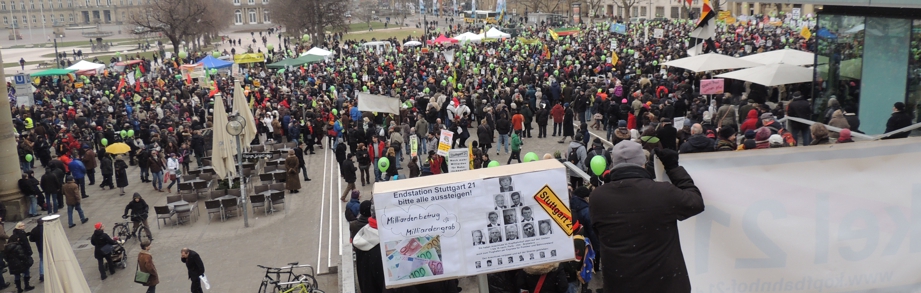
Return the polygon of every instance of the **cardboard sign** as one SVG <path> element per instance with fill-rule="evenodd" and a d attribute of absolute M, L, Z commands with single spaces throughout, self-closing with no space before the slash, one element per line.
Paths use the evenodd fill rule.
<path fill-rule="evenodd" d="M 410 140 L 411 156 L 418 156 L 418 149 L 419 145 L 418 136 L 414 134 L 410 136 Z"/>
<path fill-rule="evenodd" d="M 700 80 L 700 94 L 722 94 L 724 91 L 724 79 L 710 79 L 706 80 Z"/>
<path fill-rule="evenodd" d="M 654 38 L 658 38 L 659 39 L 664 38 L 664 29 L 655 29 L 654 32 Z"/>
<path fill-rule="evenodd" d="M 437 154 L 444 157 L 448 156 L 448 152 L 451 148 L 453 143 L 453 132 L 446 130 L 441 130 L 438 146 Z"/>
<path fill-rule="evenodd" d="M 572 215 L 570 210 L 563 204 L 561 199 L 556 194 L 547 184 L 533 196 L 535 200 L 551 217 L 554 221 L 568 236 L 572 236 Z"/>
<path fill-rule="evenodd" d="M 449 149 L 447 158 L 448 172 L 451 173 L 471 170 L 470 169 L 470 162 L 469 153 L 468 149 L 465 148 L 461 149 Z"/>

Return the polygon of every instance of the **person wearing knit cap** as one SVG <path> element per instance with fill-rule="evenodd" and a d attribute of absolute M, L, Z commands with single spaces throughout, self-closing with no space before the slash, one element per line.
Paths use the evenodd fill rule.
<path fill-rule="evenodd" d="M 812 141 L 811 141 L 810 145 L 818 145 L 831 144 L 829 137 L 829 132 L 825 125 L 821 123 L 816 123 L 812 125 L 811 124 L 810 129 Z"/>
<path fill-rule="evenodd" d="M 378 227 L 377 222 L 372 213 L 367 218 L 368 223 L 359 229 L 352 239 L 356 262 L 356 272 L 359 280 L 358 284 L 361 292 L 384 292 L 384 267 L 382 263 L 381 254 L 380 238 L 377 229 Z M 362 202 L 362 217 L 365 217 L 365 204 Z M 369 210 L 373 209 L 373 205 L 369 204 Z"/>
<path fill-rule="evenodd" d="M 724 126 L 719 129 L 718 134 L 718 139 L 716 147 L 716 151 L 733 151 L 737 149 L 736 136 L 735 130 L 733 126 Z"/>
<path fill-rule="evenodd" d="M 611 181 L 597 188 L 590 194 L 589 209 L 592 226 L 601 242 L 593 243 L 600 253 L 605 292 L 629 291 L 634 292 L 691 292 L 690 281 L 678 238 L 677 221 L 687 219 L 704 211 L 704 202 L 701 193 L 686 170 L 678 164 L 679 155 L 676 151 L 668 149 L 656 150 L 655 155 L 662 163 L 671 182 L 656 182 L 654 177 L 644 166 L 647 159 L 640 144 L 632 141 L 624 141 L 616 144 L 612 151 L 613 168 L 609 177 Z"/>
<path fill-rule="evenodd" d="M 854 142 L 852 139 L 852 134 L 850 129 L 842 129 L 840 132 L 838 137 L 836 143 L 847 143 Z"/>
<path fill-rule="evenodd" d="M 153 240 L 147 220 L 149 213 L 149 206 L 139 193 L 135 192 L 131 201 L 126 206 L 122 218 L 128 218 L 130 210 L 130 218 L 133 223 L 132 231 L 136 231 L 139 225 L 143 225 L 146 229 L 146 233 L 149 240 Z M 129 234 L 126 239 L 130 239 L 133 235 Z"/>
<path fill-rule="evenodd" d="M 94 256 L 97 260 L 98 266 L 102 281 L 107 278 L 106 271 L 106 267 L 108 267 L 109 274 L 115 274 L 115 266 L 112 261 L 111 255 L 113 246 L 118 244 L 104 231 L 104 226 L 101 222 L 97 222 L 94 226 L 95 230 L 91 238 L 91 244 L 95 247 Z M 107 266 L 103 264 L 103 260 L 107 261 Z"/>
<path fill-rule="evenodd" d="M 356 189 L 351 191 L 350 200 L 346 205 L 346 210 L 345 214 L 346 220 L 350 222 L 356 220 L 360 214 L 360 208 L 361 202 L 359 201 L 360 197 L 360 191 Z"/>
<path fill-rule="evenodd" d="M 761 127 L 756 130 L 755 139 L 756 149 L 765 149 L 771 147 L 768 140 L 771 135 L 771 130 L 766 127 Z"/>
<path fill-rule="evenodd" d="M 372 203 L 370 200 L 360 201 L 359 208 L 359 214 L 355 221 L 349 221 L 350 239 L 354 237 L 357 232 L 368 223 L 368 220 L 371 216 Z"/>
<path fill-rule="evenodd" d="M 912 125 L 912 118 L 911 114 L 906 111 L 906 107 L 905 103 L 901 102 L 896 102 L 893 107 L 893 112 L 888 120 L 886 124 L 886 128 L 884 133 L 889 133 L 908 126 Z M 904 138 L 909 137 L 910 131 L 906 131 L 904 132 L 897 133 L 881 139 L 887 139 Z"/>

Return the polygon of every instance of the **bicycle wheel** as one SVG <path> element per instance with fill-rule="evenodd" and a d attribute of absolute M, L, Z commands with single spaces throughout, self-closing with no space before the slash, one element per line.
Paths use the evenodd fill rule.
<path fill-rule="evenodd" d="M 152 241 L 151 237 L 148 235 L 151 235 L 150 231 L 147 226 L 141 225 L 140 226 L 137 231 L 137 239 L 142 242 L 146 240 L 149 242 Z"/>
<path fill-rule="evenodd" d="M 120 224 L 116 224 L 113 228 L 113 235 L 118 238 L 123 240 L 127 240 L 129 235 L 130 235 L 129 229 L 126 225 Z"/>
<path fill-rule="evenodd" d="M 300 275 L 296 275 L 293 281 L 300 282 L 305 285 L 309 289 L 317 289 L 318 285 L 316 279 L 312 276 L 306 274 L 302 274 Z"/>

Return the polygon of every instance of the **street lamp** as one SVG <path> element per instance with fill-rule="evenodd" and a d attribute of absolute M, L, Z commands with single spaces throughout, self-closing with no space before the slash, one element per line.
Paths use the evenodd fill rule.
<path fill-rule="evenodd" d="M 244 132 L 245 119 L 240 114 L 233 114 L 228 117 L 228 122 L 226 125 L 226 130 L 230 135 L 234 136 L 236 140 L 238 163 L 238 175 L 240 179 L 241 203 L 245 227 L 249 227 L 248 221 L 246 197 L 245 177 L 243 175 L 243 154 L 240 135 Z M 232 180 L 228 182 L 232 182 Z"/>

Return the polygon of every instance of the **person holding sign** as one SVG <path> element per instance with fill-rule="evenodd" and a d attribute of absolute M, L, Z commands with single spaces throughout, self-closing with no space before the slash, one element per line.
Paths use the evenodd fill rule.
<path fill-rule="evenodd" d="M 611 182 L 595 189 L 590 195 L 589 210 L 595 232 L 600 241 L 594 245 L 600 252 L 603 269 L 605 292 L 690 292 L 691 287 L 679 240 L 677 221 L 687 219 L 704 211 L 704 203 L 701 193 L 685 169 L 678 164 L 678 153 L 668 149 L 657 150 L 655 154 L 660 160 L 671 182 L 655 182 L 655 176 L 645 169 L 647 159 L 640 144 L 632 141 L 623 141 L 615 145 L 611 153 L 614 167 L 610 175 Z"/>

